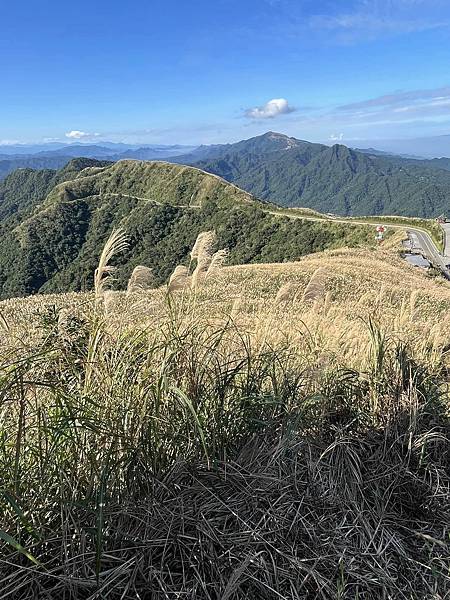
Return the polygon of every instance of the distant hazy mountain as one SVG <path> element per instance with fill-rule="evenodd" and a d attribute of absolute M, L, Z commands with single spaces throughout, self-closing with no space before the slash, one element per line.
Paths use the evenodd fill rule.
<path fill-rule="evenodd" d="M 359 148 L 372 148 L 381 151 L 410 157 L 425 158 L 431 158 L 450 157 L 450 135 L 440 135 L 421 138 L 405 139 L 377 140 L 362 140 L 357 143 Z"/>
<path fill-rule="evenodd" d="M 189 155 L 175 157 L 172 161 L 192 164 L 222 177 L 260 198 L 279 203 L 286 206 L 306 206 L 325 212 L 348 215 L 381 214 L 392 214 L 431 217 L 450 210 L 450 163 L 447 159 L 435 160 L 414 160 L 377 152 L 358 152 L 340 144 L 329 146 L 307 142 L 272 132 L 236 143 L 209 147 L 201 147 Z"/>
<path fill-rule="evenodd" d="M 134 146 L 106 142 L 102 145 L 82 144 L 58 144 L 52 143 L 41 145 L 0 146 L 0 180 L 10 173 L 19 168 L 46 169 L 61 169 L 70 159 L 80 157 L 101 160 L 117 161 L 124 159 L 153 160 L 162 160 L 196 150 L 193 146 L 174 145 Z"/>
<path fill-rule="evenodd" d="M 0 158 L 0 180 L 17 169 L 25 168 L 30 169 L 60 169 L 70 160 L 71 156 L 40 157 L 33 155 L 32 156 L 28 156 L 9 158 Z"/>
<path fill-rule="evenodd" d="M 398 158 L 406 158 L 410 159 L 419 160 L 423 159 L 423 157 L 419 157 L 415 155 L 403 154 L 398 154 L 393 152 L 389 152 L 381 150 L 378 150 L 374 148 L 351 148 L 354 150 L 366 154 L 373 156 L 384 156 Z"/>
<path fill-rule="evenodd" d="M 53 156 L 57 154 L 67 156 L 82 156 L 93 155 L 96 148 L 101 154 L 119 155 L 130 150 L 136 150 L 144 148 L 147 150 L 151 149 L 160 154 L 164 153 L 167 156 L 174 156 L 183 153 L 191 152 L 196 146 L 180 145 L 131 144 L 102 141 L 97 144 L 77 142 L 79 143 L 50 142 L 41 144 L 0 144 L 0 158 L 4 158 L 27 155 L 35 155 L 38 153 L 52 153 Z"/>

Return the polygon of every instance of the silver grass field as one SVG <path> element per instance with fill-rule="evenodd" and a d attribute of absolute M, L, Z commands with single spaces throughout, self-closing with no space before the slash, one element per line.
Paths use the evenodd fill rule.
<path fill-rule="evenodd" d="M 100 257 L 92 293 L 32 297 L 0 302 L 2 340 L 0 388 L 0 597 L 12 599 L 280 599 L 448 599 L 450 591 L 450 474 L 449 415 L 450 287 L 400 262 L 394 238 L 386 248 L 370 251 L 342 249 L 309 256 L 297 263 L 226 267 L 227 249 L 216 248 L 214 232 L 202 232 L 192 249 L 190 264 L 177 266 L 166 286 L 155 288 L 151 268 L 139 264 L 130 275 L 127 291 L 114 290 L 114 256 L 126 248 L 126 234 L 119 230 L 112 233 Z"/>

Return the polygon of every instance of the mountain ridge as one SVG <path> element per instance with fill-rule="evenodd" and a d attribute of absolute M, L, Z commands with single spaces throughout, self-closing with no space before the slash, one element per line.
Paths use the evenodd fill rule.
<path fill-rule="evenodd" d="M 288 207 L 307 207 L 315 210 L 349 216 L 382 214 L 387 215 L 391 214 L 429 218 L 448 212 L 450 193 L 450 159 L 443 158 L 430 160 L 405 158 L 384 153 L 362 152 L 339 143 L 329 146 L 301 140 L 273 131 L 231 144 L 218 144 L 210 146 L 200 146 L 189 153 L 172 156 L 152 156 L 156 150 L 145 148 L 129 150 L 120 155 L 107 155 L 108 149 L 100 147 L 102 159 L 117 162 L 123 160 L 147 160 L 151 158 L 168 163 L 189 165 L 218 176 L 261 199 Z M 12 168 L 22 164 L 26 167 L 46 167 L 49 160 L 52 167 L 61 168 L 70 157 L 40 157 L 0 161 L 0 176 Z M 96 146 L 90 147 L 94 155 Z"/>
<path fill-rule="evenodd" d="M 392 214 L 430 218 L 448 211 L 450 194 L 450 161 L 443 159 L 436 161 L 413 160 L 389 155 L 372 156 L 352 149 L 342 144 L 328 146 L 297 140 L 281 150 L 268 143 L 273 132 L 233 144 L 214 148 L 214 158 L 197 159 L 198 155 L 174 157 L 174 162 L 183 161 L 223 177 L 260 198 L 289 207 L 300 206 L 347 216 L 382 214 Z M 277 134 L 278 147 L 280 139 L 293 140 L 287 136 Z"/>
<path fill-rule="evenodd" d="M 129 247 L 118 260 L 117 278 L 123 285 L 136 265 L 143 264 L 152 268 L 157 282 L 164 283 L 177 264 L 189 264 L 189 253 L 199 231 L 216 230 L 219 247 L 230 249 L 230 264 L 293 260 L 311 252 L 336 247 L 374 244 L 373 233 L 368 227 L 290 219 L 267 209 L 267 205 L 248 193 L 217 176 L 193 167 L 162 161 L 151 162 L 126 160 L 110 164 L 87 159 L 74 159 L 61 171 L 56 173 L 27 171 L 9 176 L 5 182 L 0 182 L 0 192 L 8 186 L 12 189 L 15 179 L 20 175 L 23 190 L 37 188 L 32 196 L 10 192 L 3 216 L 0 210 L 0 298 L 38 293 L 89 289 L 101 250 L 113 228 L 124 228 L 128 235 Z"/>

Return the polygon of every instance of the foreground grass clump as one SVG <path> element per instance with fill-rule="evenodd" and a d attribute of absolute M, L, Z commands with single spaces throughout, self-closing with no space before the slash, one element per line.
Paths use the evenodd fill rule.
<path fill-rule="evenodd" d="M 364 263 L 357 251 L 341 251 L 305 259 L 304 263 L 223 269 L 194 288 L 135 290 L 132 294 L 105 292 L 99 284 L 97 297 L 75 294 L 3 303 L 0 397 L 0 587 L 4 598 L 84 598 L 312 599 L 445 598 L 449 590 L 449 544 L 450 428 L 448 418 L 448 289 L 399 264 L 393 254 L 377 252 Z M 381 272 L 399 287 L 374 291 L 370 277 L 376 282 Z M 291 282 L 290 289 L 277 299 L 277 289 Z M 98 284 L 109 271 L 98 272 Z"/>

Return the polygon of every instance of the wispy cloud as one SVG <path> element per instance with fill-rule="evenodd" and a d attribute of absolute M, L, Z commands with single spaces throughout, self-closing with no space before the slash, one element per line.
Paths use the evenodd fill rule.
<path fill-rule="evenodd" d="M 399 91 L 365 100 L 340 106 L 337 110 L 350 111 L 371 108 L 394 106 L 417 101 L 440 99 L 450 97 L 450 85 L 432 89 L 425 89 L 405 91 Z"/>
<path fill-rule="evenodd" d="M 8 146 L 15 145 L 21 143 L 17 140 L 7 139 L 0 139 L 0 146 Z"/>
<path fill-rule="evenodd" d="M 439 10 L 440 0 L 391 0 L 356 0 L 350 7 L 343 11 L 312 14 L 309 20 L 309 25 L 313 30 L 324 31 L 333 36 L 339 41 L 348 43 L 363 40 L 369 40 L 385 36 L 398 35 L 450 27 L 450 18 L 443 16 Z"/>
<path fill-rule="evenodd" d="M 376 137 L 409 136 L 412 129 L 425 131 L 439 128 L 443 134 L 450 130 L 450 86 L 442 86 L 432 89 L 403 90 L 361 100 L 351 103 L 320 108 L 308 113 L 301 112 L 298 117 L 294 117 L 290 121 L 290 125 L 294 130 L 294 136 L 299 130 L 306 139 L 318 139 L 320 134 L 320 139 L 334 143 L 362 136 L 366 139 L 372 139 Z"/>
<path fill-rule="evenodd" d="M 288 102 L 285 98 L 277 98 L 269 101 L 262 106 L 247 109 L 244 114 L 247 118 L 254 119 L 272 119 L 278 116 L 294 112 L 296 109 L 290 106 Z"/>
<path fill-rule="evenodd" d="M 405 91 L 400 91 L 357 102 L 339 106 L 335 109 L 336 115 L 343 115 L 354 120 L 364 120 L 376 118 L 397 122 L 406 118 L 420 118 L 424 119 L 431 118 L 448 117 L 450 113 L 450 85 L 437 88 Z"/>
<path fill-rule="evenodd" d="M 71 130 L 65 134 L 65 137 L 71 139 L 75 140 L 90 139 L 95 138 L 100 136 L 100 134 L 98 133 L 91 133 L 83 131 L 77 130 Z"/>

